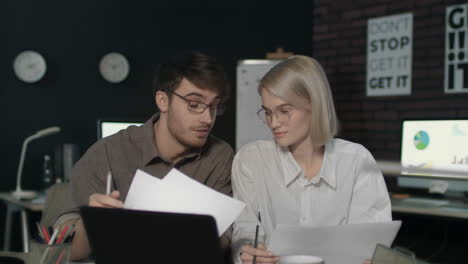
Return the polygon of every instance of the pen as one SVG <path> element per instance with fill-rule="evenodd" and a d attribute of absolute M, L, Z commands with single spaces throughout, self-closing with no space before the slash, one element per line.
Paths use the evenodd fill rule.
<path fill-rule="evenodd" d="M 41 238 L 44 242 L 45 239 L 42 229 L 39 223 L 37 222 L 36 221 L 36 225 L 38 229 L 40 240 Z"/>
<path fill-rule="evenodd" d="M 74 223 L 70 226 L 69 227 L 61 241 L 57 243 L 64 243 L 69 242 L 69 238 L 72 233 L 74 233 L 74 231 L 75 223 Z"/>
<path fill-rule="evenodd" d="M 44 252 L 39 263 L 41 264 L 45 262 L 44 261 L 49 253 L 49 251 L 52 251 L 52 248 L 51 247 L 47 247 L 44 251 Z"/>
<path fill-rule="evenodd" d="M 49 238 L 49 233 L 46 227 L 43 226 L 41 227 L 43 232 L 45 242 L 48 243 L 49 243 L 50 237 Z"/>
<path fill-rule="evenodd" d="M 64 228 L 63 226 L 61 233 L 60 231 L 60 234 L 57 239 L 56 244 L 60 244 L 64 239 L 69 227 L 67 224 Z"/>
<path fill-rule="evenodd" d="M 254 244 L 254 248 L 257 248 L 258 244 L 257 246 L 258 242 L 258 237 L 259 225 L 256 226 L 255 239 Z M 256 255 L 254 255 L 253 260 L 253 264 L 256 264 Z"/>
<path fill-rule="evenodd" d="M 259 224 L 257 224 L 256 227 L 255 237 L 254 244 L 254 248 L 257 248 L 258 244 L 258 236 L 259 228 Z M 253 264 L 256 264 L 256 255 L 254 255 L 253 260 Z M 260 211 L 258 214 L 258 218 L 259 222 L 261 221 L 260 216 Z"/>
<path fill-rule="evenodd" d="M 110 195 L 111 191 L 112 179 L 112 175 L 110 170 L 107 175 L 107 180 L 106 191 L 106 195 Z"/>
<path fill-rule="evenodd" d="M 53 245 L 57 236 L 59 232 L 59 230 L 60 229 L 56 228 L 53 233 L 48 243 L 48 245 Z"/>
<path fill-rule="evenodd" d="M 62 249 L 60 254 L 55 263 L 55 264 L 59 264 L 61 263 L 64 256 L 66 252 L 66 249 Z"/>
<path fill-rule="evenodd" d="M 108 165 L 109 167 L 109 171 L 107 175 L 106 196 L 107 195 L 109 196 L 111 192 L 112 180 L 112 173 L 111 164 L 110 162 L 108 150 L 106 146 L 104 145 L 105 152 L 107 160 Z"/>

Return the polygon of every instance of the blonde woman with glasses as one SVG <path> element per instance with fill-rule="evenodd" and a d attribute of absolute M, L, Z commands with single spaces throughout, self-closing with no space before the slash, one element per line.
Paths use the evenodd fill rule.
<path fill-rule="evenodd" d="M 305 56 L 292 56 L 271 69 L 260 81 L 258 91 L 262 99 L 262 105 L 258 114 L 272 132 L 274 140 L 270 141 L 261 140 L 245 145 L 235 156 L 232 169 L 232 182 L 234 197 L 246 203 L 247 207 L 234 224 L 233 243 L 234 261 L 238 263 L 276 263 L 280 259 L 264 247 L 277 224 L 308 226 L 322 226 L 391 221 L 391 209 L 390 200 L 384 180 L 371 153 L 362 145 L 335 138 L 338 130 L 338 122 L 328 81 L 323 69 L 316 60 Z M 253 247 L 257 224 L 259 225 L 258 248 Z"/>

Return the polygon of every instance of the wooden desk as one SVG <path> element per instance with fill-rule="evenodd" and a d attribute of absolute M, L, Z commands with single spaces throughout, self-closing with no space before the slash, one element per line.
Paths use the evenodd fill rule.
<path fill-rule="evenodd" d="M 0 192 L 0 200 L 2 200 L 6 203 L 7 209 L 5 224 L 4 243 L 3 251 L 10 251 L 11 236 L 12 220 L 12 216 L 14 212 L 20 212 L 21 218 L 21 228 L 22 234 L 23 252 L 29 252 L 29 246 L 30 234 L 28 226 L 28 210 L 31 211 L 42 212 L 44 208 L 44 204 L 45 200 L 44 195 L 37 197 L 43 199 L 23 200 L 19 200 L 14 197 L 10 192 Z"/>
<path fill-rule="evenodd" d="M 447 217 L 459 218 L 464 219 L 468 219 L 468 204 L 461 201 L 442 200 L 436 199 L 414 198 L 391 198 L 392 212 L 402 213 L 417 214 L 438 216 Z"/>

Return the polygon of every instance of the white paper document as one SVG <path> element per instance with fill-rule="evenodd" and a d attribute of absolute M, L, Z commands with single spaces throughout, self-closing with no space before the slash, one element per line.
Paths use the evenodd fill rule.
<path fill-rule="evenodd" d="M 364 259 L 371 259 L 377 243 L 390 247 L 398 232 L 401 225 L 401 221 L 392 221 L 390 222 L 340 225 L 338 226 L 316 227 L 301 227 L 295 226 L 279 225 L 273 233 L 269 241 L 268 247 L 274 254 L 279 256 L 292 255 L 312 255 L 322 257 L 326 264 L 340 264 L 344 263 L 351 264 L 361 264 Z"/>
<path fill-rule="evenodd" d="M 172 169 L 162 180 L 152 176 L 140 170 L 137 171 L 131 185 L 124 204 L 124 208 L 131 209 L 179 213 L 210 215 L 214 217 L 217 224 L 218 233 L 220 237 L 237 218 L 245 207 L 244 203 L 226 195 L 218 192 L 192 179 L 175 169 Z"/>

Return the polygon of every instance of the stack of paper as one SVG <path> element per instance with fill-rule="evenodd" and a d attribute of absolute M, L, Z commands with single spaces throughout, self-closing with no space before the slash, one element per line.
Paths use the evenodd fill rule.
<path fill-rule="evenodd" d="M 325 260 L 325 264 L 339 264 L 343 263 L 352 264 L 360 264 L 367 259 L 371 259 L 377 244 L 381 244 L 390 247 L 401 225 L 401 221 L 390 221 L 392 222 L 339 225 L 341 226 L 313 227 L 278 225 L 271 237 L 268 247 L 274 254 L 279 256 L 292 255 L 309 255 L 318 256 Z"/>
<path fill-rule="evenodd" d="M 124 204 L 124 208 L 131 209 L 178 213 L 197 214 L 210 215 L 214 217 L 217 224 L 218 233 L 220 237 L 237 218 L 245 207 L 244 203 L 214 190 L 192 179 L 175 169 L 172 169 L 162 180 L 148 174 L 140 170 L 137 171 L 131 185 Z"/>

